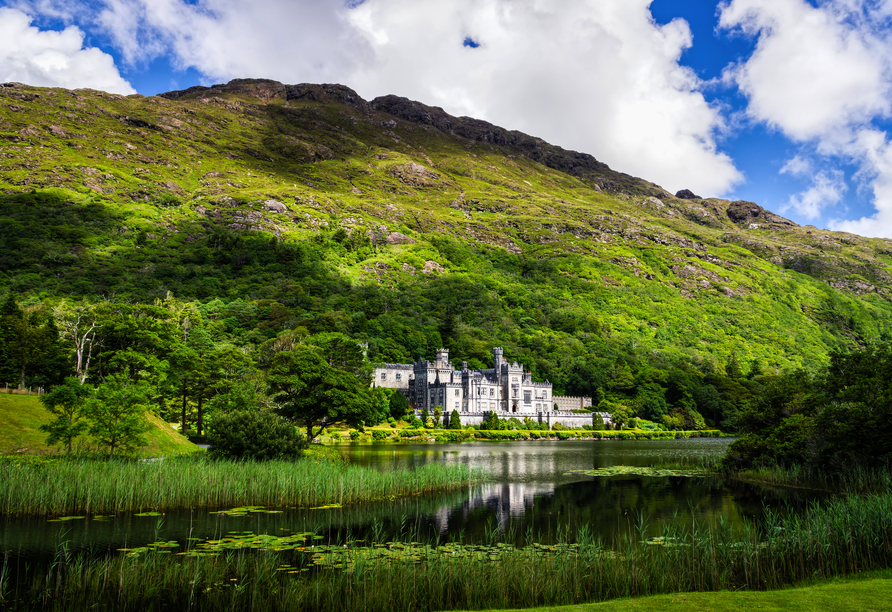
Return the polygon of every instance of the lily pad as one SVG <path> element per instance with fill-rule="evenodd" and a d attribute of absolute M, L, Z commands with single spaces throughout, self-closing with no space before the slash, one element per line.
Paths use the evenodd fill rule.
<path fill-rule="evenodd" d="M 148 512 L 138 513 L 133 516 L 144 517 L 151 517 L 162 516 L 162 513 L 153 511 Z"/>
<path fill-rule="evenodd" d="M 659 468 L 639 466 L 624 466 L 620 465 L 610 467 L 587 470 L 573 470 L 569 474 L 582 474 L 590 476 L 605 477 L 624 475 L 628 475 L 658 477 L 668 477 L 672 476 L 681 477 L 699 477 L 711 475 L 715 473 L 706 469 L 693 467 L 685 469 L 679 469 Z"/>
<path fill-rule="evenodd" d="M 74 520 L 81 520 L 87 518 L 84 516 L 68 516 L 64 517 L 60 517 L 53 519 L 49 519 L 48 522 L 62 522 Z"/>

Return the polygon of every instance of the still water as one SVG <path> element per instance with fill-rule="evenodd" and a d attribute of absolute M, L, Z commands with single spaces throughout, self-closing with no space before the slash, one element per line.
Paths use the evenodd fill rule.
<path fill-rule="evenodd" d="M 383 470 L 417 466 L 432 462 L 457 463 L 488 470 L 493 481 L 467 490 L 422 497 L 320 510 L 284 508 L 282 513 L 232 516 L 187 510 L 168 512 L 161 516 L 120 515 L 100 520 L 89 518 L 52 523 L 43 518 L 0 517 L 0 556 L 8 554 L 21 559 L 47 560 L 64 545 L 69 551 L 87 551 L 100 554 L 159 541 L 195 542 L 218 539 L 229 532 L 280 535 L 313 531 L 323 541 L 333 543 L 347 538 L 460 540 L 479 544 L 495 532 L 513 534 L 519 542 L 531 532 L 539 542 L 553 541 L 562 533 L 572 536 L 583 525 L 607 542 L 626 531 L 643 531 L 646 536 L 659 535 L 667 523 L 722 520 L 733 527 L 748 519 L 757 519 L 770 507 L 786 513 L 808 502 L 802 491 L 767 489 L 710 477 L 587 476 L 573 471 L 621 465 L 658 467 L 699 464 L 706 459 L 723 455 L 729 442 L 725 438 L 653 441 L 469 442 L 458 444 L 345 444 L 338 446 L 351 462 Z"/>

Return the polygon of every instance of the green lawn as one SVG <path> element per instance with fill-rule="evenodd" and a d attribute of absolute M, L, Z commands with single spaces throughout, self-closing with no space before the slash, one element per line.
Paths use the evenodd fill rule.
<path fill-rule="evenodd" d="M 675 612 L 728 611 L 757 610 L 767 612 L 845 611 L 882 612 L 892 609 L 892 572 L 875 572 L 870 576 L 881 576 L 867 579 L 838 579 L 827 583 L 766 592 L 749 591 L 731 592 L 684 593 L 629 599 L 620 599 L 601 603 L 569 606 L 528 609 L 523 612 L 635 612 L 668 611 Z"/>
<path fill-rule="evenodd" d="M 38 430 L 39 425 L 50 422 L 51 416 L 42 406 L 36 396 L 0 394 L 0 456 L 8 454 L 43 454 L 60 451 L 60 447 L 50 448 L 45 443 L 46 434 Z M 156 415 L 148 412 L 147 417 L 151 427 L 146 436 L 150 443 L 139 454 L 149 456 L 178 454 L 196 452 L 199 448 L 187 440 Z M 89 440 L 84 438 L 82 444 L 88 444 Z"/>

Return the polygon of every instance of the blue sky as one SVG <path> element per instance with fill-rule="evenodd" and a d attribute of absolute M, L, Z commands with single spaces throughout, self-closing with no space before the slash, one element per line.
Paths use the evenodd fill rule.
<path fill-rule="evenodd" d="M 552 3 L 530 0 L 252 0 L 0 0 L 0 80 L 66 87 L 87 87 L 146 95 L 241 77 L 265 77 L 287 82 L 341 82 L 367 98 L 394 93 L 539 136 L 555 144 L 590 153 L 616 169 L 651 180 L 674 192 L 685 187 L 701 195 L 750 200 L 800 223 L 892 238 L 892 35 L 892 0 L 556 0 Z"/>

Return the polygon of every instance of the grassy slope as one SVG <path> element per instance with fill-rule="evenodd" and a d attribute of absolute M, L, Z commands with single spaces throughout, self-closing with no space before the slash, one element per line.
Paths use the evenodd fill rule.
<path fill-rule="evenodd" d="M 219 251 L 220 233 L 231 231 L 301 241 L 318 237 L 325 228 L 337 226 L 360 235 L 400 231 L 415 243 L 326 253 L 326 265 L 350 281 L 392 288 L 433 285 L 438 276 L 467 291 L 460 325 L 484 347 L 503 342 L 515 352 L 547 345 L 553 337 L 575 333 L 566 321 L 574 320 L 615 342 L 673 355 L 762 360 L 767 367 L 785 368 L 819 364 L 829 349 L 892 338 L 892 242 L 789 225 L 764 214 L 758 223 L 732 223 L 725 200 L 681 201 L 651 184 L 604 169 L 575 176 L 537 163 L 517 148 L 464 138 L 376 110 L 345 105 L 334 99 L 255 96 L 245 87 L 172 100 L 33 88 L 5 92 L 9 104 L 0 104 L 0 188 L 10 194 L 48 188 L 68 203 L 69 214 L 84 219 L 77 231 L 40 235 L 12 250 L 35 253 L 31 259 L 1 266 L 0 284 L 21 293 L 45 291 L 52 295 L 130 294 L 140 299 L 161 297 L 171 288 L 179 297 L 270 297 L 287 303 L 290 278 L 276 276 L 275 265 L 247 265 L 252 283 L 236 288 L 233 279 L 247 273 L 229 265 L 229 255 L 210 264 L 187 261 L 190 250 L 206 244 Z M 10 206 L 0 214 L 0 231 L 22 236 L 23 207 Z M 287 214 L 268 212 L 262 203 L 271 197 L 288 205 Z M 444 273 L 421 274 L 428 261 L 444 267 Z M 477 302 L 497 317 L 474 319 Z M 434 174 L 412 174 L 409 163 L 421 165 Z M 250 258 L 234 245 L 232 258 Z M 469 344 L 464 355 L 481 353 Z"/>
<path fill-rule="evenodd" d="M 802 612 L 821 611 L 834 612 L 840 610 L 866 612 L 881 612 L 889 609 L 889 603 L 892 596 L 892 574 L 881 578 L 858 580 L 842 579 L 826 584 L 763 592 L 750 591 L 734 592 L 683 593 L 630 599 L 622 599 L 593 604 L 525 609 L 531 612 L 631 612 L 666 611 L 681 612 L 763 610 L 767 612 Z"/>
<path fill-rule="evenodd" d="M 4 423 L 0 430 L 0 455 L 18 452 L 30 454 L 42 454 L 60 451 L 59 447 L 51 448 L 46 446 L 45 441 L 46 435 L 37 429 L 40 425 L 50 422 L 50 415 L 42 406 L 37 397 L 32 396 L 0 394 L 0 423 Z M 140 454 L 147 456 L 172 455 L 194 452 L 200 449 L 187 440 L 152 413 L 146 413 L 151 426 L 146 435 L 149 444 L 141 450 Z"/>

